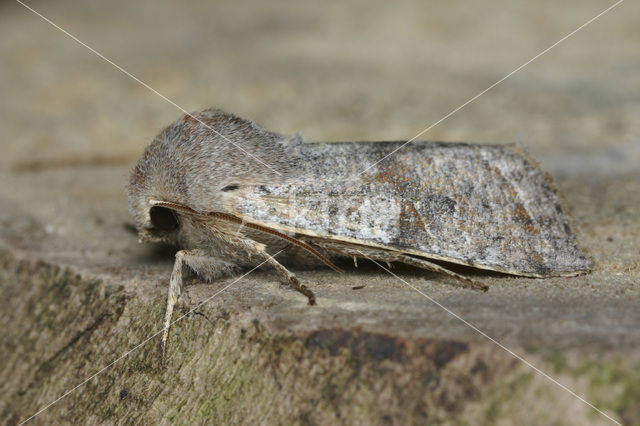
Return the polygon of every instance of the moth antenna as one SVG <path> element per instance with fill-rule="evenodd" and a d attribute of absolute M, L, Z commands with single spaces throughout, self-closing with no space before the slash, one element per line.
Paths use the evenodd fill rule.
<path fill-rule="evenodd" d="M 239 236 L 243 228 L 245 227 L 246 223 L 244 219 L 242 219 L 240 226 L 239 225 L 238 229 L 236 233 L 236 236 Z"/>
<path fill-rule="evenodd" d="M 275 230 L 259 225 L 244 221 L 236 216 L 219 212 L 209 212 L 206 216 L 214 217 L 240 224 L 244 224 L 245 227 L 250 228 L 273 235 L 289 242 L 307 251 L 316 257 L 336 272 L 343 273 L 343 271 L 315 249 L 304 242 Z"/>
<path fill-rule="evenodd" d="M 149 200 L 149 204 L 152 206 L 156 206 L 163 207 L 180 212 L 190 214 L 200 215 L 202 214 L 193 209 L 187 206 L 177 203 L 163 201 L 155 200 Z"/>
<path fill-rule="evenodd" d="M 273 235 L 289 242 L 307 251 L 316 257 L 336 272 L 343 273 L 343 271 L 335 265 L 328 259 L 311 246 L 297 239 L 272 229 L 255 224 L 247 222 L 235 216 L 229 214 L 218 212 L 211 212 L 203 214 L 187 206 L 177 203 L 154 200 L 148 202 L 153 206 L 165 207 L 176 211 L 188 214 L 213 217 L 233 222 L 245 227 L 250 228 Z"/>

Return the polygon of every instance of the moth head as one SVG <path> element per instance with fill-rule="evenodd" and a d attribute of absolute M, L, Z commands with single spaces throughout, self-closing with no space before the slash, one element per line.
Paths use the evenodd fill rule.
<path fill-rule="evenodd" d="M 176 243 L 178 239 L 182 226 L 180 215 L 174 210 L 165 206 L 157 205 L 157 200 L 176 200 L 177 191 L 171 191 L 172 183 L 165 171 L 149 164 L 144 155 L 133 170 L 128 188 L 129 209 L 134 219 L 140 242 L 161 242 Z"/>
<path fill-rule="evenodd" d="M 266 131 L 251 121 L 214 109 L 185 115 L 161 131 L 146 149 L 132 171 L 128 188 L 129 206 L 141 239 L 146 241 L 169 240 L 180 232 L 180 214 L 150 204 L 151 200 L 159 200 L 184 206 L 201 213 L 212 212 L 230 213 L 234 202 L 245 189 L 257 185 L 282 183 L 290 175 L 297 162 L 288 150 L 293 146 L 292 140 L 276 133 Z"/>

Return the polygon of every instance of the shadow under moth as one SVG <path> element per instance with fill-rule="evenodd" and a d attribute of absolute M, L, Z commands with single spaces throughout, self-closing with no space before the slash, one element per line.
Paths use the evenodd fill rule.
<path fill-rule="evenodd" d="M 312 265 L 322 263 L 339 270 L 332 262 L 340 258 L 366 258 L 386 262 L 399 262 L 449 275 L 457 285 L 486 290 L 486 285 L 447 269 L 439 261 L 526 277 L 574 276 L 588 271 L 591 264 L 579 249 L 567 215 L 563 212 L 549 176 L 516 147 L 415 141 L 394 152 L 403 142 L 306 143 L 299 135 L 290 137 L 264 130 L 255 123 L 212 108 L 183 117 L 164 129 L 149 145 L 133 169 L 128 188 L 129 203 L 141 241 L 163 241 L 179 246 L 170 280 L 163 336 L 163 355 L 166 347 L 173 309 L 181 292 L 184 264 L 207 282 L 263 263 L 275 269 L 283 283 L 305 295 L 311 305 L 316 303 L 314 293 L 287 269 L 285 265 Z"/>

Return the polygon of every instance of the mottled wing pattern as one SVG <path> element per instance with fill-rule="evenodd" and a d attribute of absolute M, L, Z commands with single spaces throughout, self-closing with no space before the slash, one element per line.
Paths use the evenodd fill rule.
<path fill-rule="evenodd" d="M 590 261 L 582 254 L 570 229 L 568 218 L 559 205 L 558 198 L 547 177 L 535 164 L 511 147 L 466 144 L 417 142 L 411 143 L 365 172 L 363 170 L 400 146 L 401 142 L 350 142 L 346 143 L 308 143 L 296 148 L 306 161 L 300 165 L 299 175 L 288 184 L 276 186 L 265 185 L 239 191 L 232 208 L 234 213 L 247 221 L 299 234 L 403 251 L 409 254 L 503 272 L 527 276 L 575 275 L 589 269 Z"/>

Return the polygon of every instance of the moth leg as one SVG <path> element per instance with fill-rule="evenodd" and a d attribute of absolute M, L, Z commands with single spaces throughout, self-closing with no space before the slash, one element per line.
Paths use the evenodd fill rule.
<path fill-rule="evenodd" d="M 167 300 L 167 304 L 165 312 L 164 325 L 162 337 L 162 359 L 165 360 L 166 356 L 166 350 L 173 311 L 182 290 L 182 266 L 186 251 L 182 250 L 176 253 L 175 258 L 174 265 L 170 279 Z"/>
<path fill-rule="evenodd" d="M 349 256 L 367 258 L 387 263 L 392 262 L 399 262 L 435 272 L 444 274 L 455 278 L 457 283 L 466 288 L 471 288 L 485 291 L 488 290 L 488 286 L 484 284 L 449 270 L 444 267 L 425 259 L 409 256 L 399 252 L 385 250 L 366 247 L 361 247 L 344 243 L 335 243 L 324 241 L 315 241 L 316 244 L 326 249 L 344 256 Z"/>
<path fill-rule="evenodd" d="M 181 250 L 176 253 L 174 265 L 170 280 L 169 285 L 162 338 L 162 357 L 164 361 L 166 354 L 173 310 L 182 292 L 183 280 L 183 264 L 186 264 L 197 273 L 210 280 L 218 276 L 228 274 L 232 271 L 232 267 L 219 259 L 209 256 L 201 250 Z"/>
<path fill-rule="evenodd" d="M 275 269 L 282 279 L 283 283 L 307 297 L 309 305 L 316 305 L 316 298 L 314 293 L 305 285 L 301 283 L 295 275 L 288 270 L 265 251 L 261 250 L 259 254 L 263 259 L 267 263 Z"/>
<path fill-rule="evenodd" d="M 250 257 L 256 256 L 258 260 L 268 264 L 276 270 L 284 284 L 304 295 L 308 298 L 309 305 L 316 305 L 316 300 L 315 295 L 306 285 L 302 284 L 294 274 L 289 271 L 282 265 L 271 255 L 266 250 L 266 246 L 265 245 L 249 239 L 243 238 L 237 238 L 228 241 L 239 248 L 243 248 Z"/>
<path fill-rule="evenodd" d="M 441 266 L 425 259 L 417 258 L 401 254 L 396 257 L 397 261 L 413 266 L 454 277 L 459 282 L 462 287 L 486 291 L 489 287 L 487 285 L 472 279 L 456 273 Z"/>

